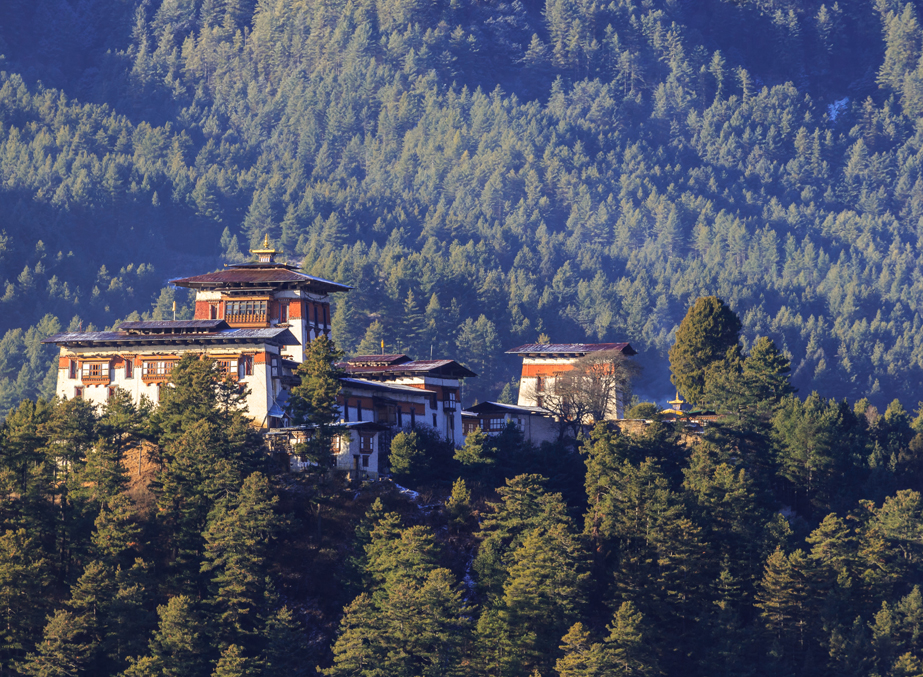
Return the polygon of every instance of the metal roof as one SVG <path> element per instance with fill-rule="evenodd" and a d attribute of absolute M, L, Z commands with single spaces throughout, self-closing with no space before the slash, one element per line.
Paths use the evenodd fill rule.
<path fill-rule="evenodd" d="M 221 288 L 247 288 L 252 286 L 269 285 L 308 289 L 320 292 L 348 292 L 352 287 L 328 280 L 311 276 L 292 270 L 291 267 L 277 264 L 250 264 L 233 266 L 218 271 L 190 277 L 171 280 L 174 285 L 198 289 Z"/>
<path fill-rule="evenodd" d="M 391 378 L 404 375 L 431 375 L 436 377 L 455 378 L 463 378 L 476 377 L 477 374 L 453 360 L 413 360 L 392 365 L 374 366 L 360 364 L 356 365 L 346 362 L 340 365 L 348 372 L 352 374 L 360 374 L 370 378 Z"/>
<path fill-rule="evenodd" d="M 364 388 L 378 392 L 396 392 L 408 394 L 419 394 L 428 397 L 437 393 L 433 391 L 400 384 L 388 384 L 388 385 L 373 381 L 345 377 L 341 377 L 340 382 L 345 386 L 352 386 L 358 388 Z"/>
<path fill-rule="evenodd" d="M 134 345 L 157 344 L 192 345 L 200 343 L 218 343 L 264 342 L 279 345 L 295 345 L 299 343 L 288 328 L 252 328 L 228 329 L 212 332 L 176 333 L 130 333 L 122 331 L 90 332 L 69 332 L 56 334 L 43 340 L 42 343 L 59 344 L 68 346 L 91 345 Z"/>
<path fill-rule="evenodd" d="M 125 322 L 120 325 L 119 329 L 127 332 L 146 331 L 163 332 L 167 331 L 180 332 L 184 331 L 207 330 L 215 331 L 228 327 L 227 323 L 223 320 L 219 319 L 201 320 L 146 321 Z"/>
<path fill-rule="evenodd" d="M 490 401 L 486 401 L 466 408 L 466 411 L 475 414 L 486 414 L 500 411 L 519 414 L 553 416 L 552 412 L 542 407 L 514 405 Z"/>
<path fill-rule="evenodd" d="M 400 364 L 412 361 L 410 357 L 405 354 L 389 354 L 385 355 L 362 355 L 353 357 L 346 360 L 347 364 L 354 365 L 387 366 L 389 365 Z"/>
<path fill-rule="evenodd" d="M 608 343 L 588 344 L 584 343 L 562 344 L 526 344 L 506 351 L 506 354 L 529 355 L 584 355 L 592 352 L 611 351 L 617 351 L 630 356 L 638 353 L 626 342 L 622 343 Z"/>

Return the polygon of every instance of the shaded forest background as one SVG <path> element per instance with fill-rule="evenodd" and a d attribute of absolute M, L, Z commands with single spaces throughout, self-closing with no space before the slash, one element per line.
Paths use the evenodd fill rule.
<path fill-rule="evenodd" d="M 164 318 L 176 295 L 184 317 L 190 300 L 165 282 L 241 259 L 249 246 L 267 233 L 308 272 L 356 286 L 335 308 L 335 339 L 350 353 L 378 348 L 456 357 L 481 374 L 465 399 L 493 397 L 517 372 L 501 351 L 546 333 L 553 341 L 630 340 L 648 371 L 638 389 L 650 399 L 671 393 L 665 356 L 683 313 L 699 295 L 720 294 L 742 318 L 745 348 L 759 335 L 770 335 L 791 358 L 795 386 L 883 406 L 895 397 L 914 403 L 923 371 L 921 238 L 923 234 L 921 4 L 888 0 L 794 1 L 548 0 L 544 2 L 385 0 L 6 0 L 0 8 L 0 333 L 0 410 L 7 411 L 22 398 L 53 394 L 50 352 L 39 340 L 62 327 L 108 326 L 137 312 Z"/>

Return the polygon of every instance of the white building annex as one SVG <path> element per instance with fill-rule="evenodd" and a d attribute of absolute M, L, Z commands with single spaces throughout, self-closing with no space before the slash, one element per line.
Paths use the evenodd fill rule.
<path fill-rule="evenodd" d="M 43 341 L 60 346 L 56 395 L 62 398 L 82 398 L 102 406 L 118 387 L 128 392 L 137 404 L 144 396 L 156 404 L 160 399 L 160 389 L 168 384 L 173 367 L 184 353 L 193 352 L 214 359 L 221 372 L 250 388 L 246 406 L 255 423 L 262 428 L 271 424 L 271 412 L 282 391 L 282 354 L 298 343 L 287 327 L 251 328 L 232 328 L 224 320 L 191 320 L 181 321 L 125 322 L 117 331 L 95 332 L 73 332 L 54 335 Z"/>

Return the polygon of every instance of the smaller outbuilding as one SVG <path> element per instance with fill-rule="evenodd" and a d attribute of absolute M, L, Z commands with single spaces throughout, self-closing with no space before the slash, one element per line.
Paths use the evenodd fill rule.
<path fill-rule="evenodd" d="M 489 435 L 497 435 L 511 423 L 521 430 L 526 440 L 537 445 L 545 441 L 551 442 L 559 439 L 560 427 L 551 412 L 540 407 L 515 405 L 488 401 L 471 406 L 462 413 L 466 435 L 479 428 Z"/>

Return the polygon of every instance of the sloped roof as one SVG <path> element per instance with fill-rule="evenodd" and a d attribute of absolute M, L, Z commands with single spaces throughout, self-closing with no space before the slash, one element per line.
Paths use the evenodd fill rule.
<path fill-rule="evenodd" d="M 340 377 L 340 381 L 344 389 L 348 388 L 352 388 L 356 390 L 364 389 L 376 392 L 389 392 L 428 397 L 435 394 L 435 392 L 428 390 L 400 384 L 386 384 L 374 381 L 344 377 Z"/>
<path fill-rule="evenodd" d="M 465 378 L 476 377 L 477 374 L 453 360 L 413 360 L 390 365 L 375 366 L 345 362 L 340 364 L 350 375 L 360 375 L 365 378 L 385 380 L 402 376 L 420 376 L 427 375 L 435 377 L 452 378 Z"/>
<path fill-rule="evenodd" d="M 264 264 L 241 264 L 230 266 L 222 270 L 190 277 L 171 280 L 174 285 L 196 289 L 246 289 L 256 287 L 277 287 L 305 289 L 321 293 L 343 292 L 351 290 L 350 286 L 297 272 L 291 265 L 262 263 Z"/>
<path fill-rule="evenodd" d="M 223 319 L 200 320 L 152 321 L 123 322 L 118 329 L 131 333 L 186 333 L 200 331 L 216 331 L 230 327 Z"/>
<path fill-rule="evenodd" d="M 406 354 L 388 354 L 386 355 L 362 355 L 353 357 L 346 360 L 346 364 L 357 366 L 388 366 L 396 364 L 402 364 L 413 360 Z"/>
<path fill-rule="evenodd" d="M 506 351 L 506 354 L 513 354 L 525 356 L 545 356 L 549 357 L 582 356 L 592 352 L 617 351 L 629 356 L 638 354 L 626 341 L 622 343 L 608 343 L 588 344 L 584 343 L 562 344 L 526 344 Z"/>
<path fill-rule="evenodd" d="M 468 407 L 462 413 L 469 412 L 473 414 L 507 413 L 521 415 L 530 415 L 553 416 L 553 413 L 544 408 L 535 406 L 523 406 L 489 401 L 485 401 Z"/>
<path fill-rule="evenodd" d="M 210 332 L 196 331 L 168 333 L 131 333 L 124 331 L 84 332 L 68 332 L 56 334 L 43 340 L 42 343 L 65 345 L 69 347 L 86 346 L 97 346 L 102 347 L 128 345 L 136 346 L 145 345 L 186 345 L 236 343 L 267 343 L 275 345 L 298 345 L 298 341 L 287 328 L 270 327 L 257 329 L 245 328 L 226 329 Z"/>

